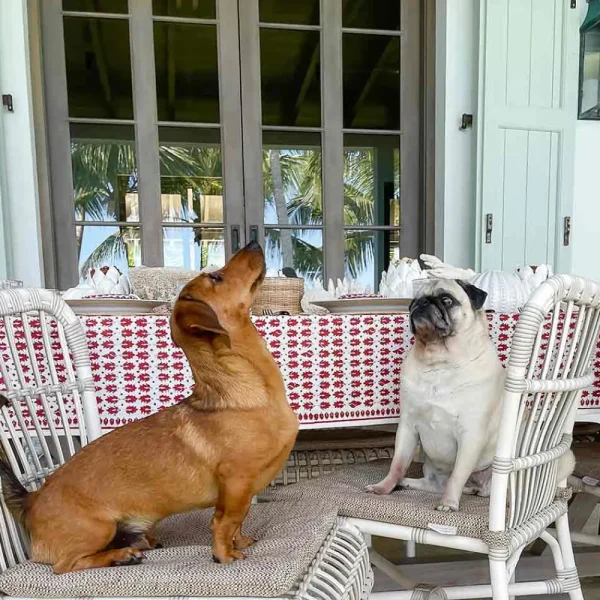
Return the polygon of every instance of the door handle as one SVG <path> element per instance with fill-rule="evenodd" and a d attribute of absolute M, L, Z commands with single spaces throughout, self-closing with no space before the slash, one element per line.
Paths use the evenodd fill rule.
<path fill-rule="evenodd" d="M 249 241 L 258 243 L 259 241 L 259 226 L 255 225 L 251 225 L 249 228 Z"/>
<path fill-rule="evenodd" d="M 240 225 L 231 225 L 231 251 L 234 255 L 240 248 Z"/>

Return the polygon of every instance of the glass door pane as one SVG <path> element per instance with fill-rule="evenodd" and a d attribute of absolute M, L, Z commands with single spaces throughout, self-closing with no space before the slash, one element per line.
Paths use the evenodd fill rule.
<path fill-rule="evenodd" d="M 291 268 L 308 282 L 322 281 L 324 273 L 323 254 L 322 120 L 321 59 L 322 52 L 321 7 L 320 0 L 298 0 L 286 3 L 250 0 L 238 3 L 240 10 L 240 34 L 242 86 L 245 152 L 246 212 L 249 229 L 258 231 L 258 240 L 264 242 L 270 275 L 276 275 L 284 268 Z"/>
<path fill-rule="evenodd" d="M 227 0 L 203 0 L 198 2 L 155 0 L 153 4 L 154 40 L 159 137 L 161 214 L 164 261 L 166 265 L 199 268 L 210 265 L 221 266 L 232 251 L 244 241 L 242 164 L 238 18 L 236 1 Z"/>

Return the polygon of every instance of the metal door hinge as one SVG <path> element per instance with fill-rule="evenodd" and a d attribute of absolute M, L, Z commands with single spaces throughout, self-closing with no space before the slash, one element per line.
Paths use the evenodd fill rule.
<path fill-rule="evenodd" d="M 14 112 L 13 99 L 12 95 L 10 94 L 2 94 L 2 105 L 7 108 L 8 112 Z"/>
<path fill-rule="evenodd" d="M 571 230 L 571 217 L 567 216 L 568 217 L 564 217 L 563 228 L 563 245 L 565 246 L 569 246 L 570 242 Z"/>
<path fill-rule="evenodd" d="M 492 213 L 488 213 L 487 215 L 486 213 L 486 230 L 485 243 L 487 244 L 491 244 L 492 242 L 493 218 L 493 214 Z"/>

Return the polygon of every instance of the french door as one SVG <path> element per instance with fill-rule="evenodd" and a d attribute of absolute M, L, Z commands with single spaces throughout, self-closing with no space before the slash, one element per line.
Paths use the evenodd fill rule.
<path fill-rule="evenodd" d="M 374 286 L 391 259 L 418 254 L 421 211 L 421 0 L 113 0 L 43 0 L 42 11 L 44 70 L 58 285 L 62 288 L 75 284 L 91 268 L 113 263 L 125 270 L 136 265 L 200 268 L 209 264 L 222 264 L 234 250 L 253 238 L 264 244 L 269 268 L 276 270 L 288 265 L 310 281 L 349 275 Z"/>

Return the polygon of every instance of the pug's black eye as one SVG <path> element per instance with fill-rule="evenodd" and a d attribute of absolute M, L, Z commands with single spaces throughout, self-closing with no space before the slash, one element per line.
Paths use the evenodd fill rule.
<path fill-rule="evenodd" d="M 447 295 L 441 297 L 442 301 L 445 306 L 451 306 L 453 303 L 453 299 L 449 296 L 445 296 Z"/>
<path fill-rule="evenodd" d="M 208 272 L 208 277 L 214 282 L 218 282 L 222 281 L 223 278 L 222 277 L 218 272 L 210 272 L 209 274 Z"/>

